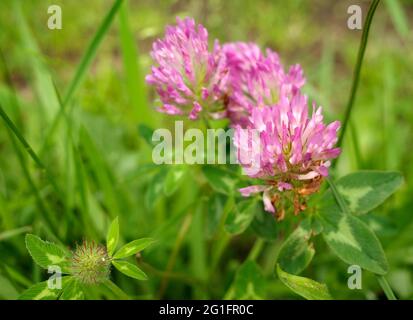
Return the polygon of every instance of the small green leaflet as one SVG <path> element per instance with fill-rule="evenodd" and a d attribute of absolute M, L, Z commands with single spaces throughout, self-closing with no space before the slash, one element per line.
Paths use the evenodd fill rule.
<path fill-rule="evenodd" d="M 281 269 L 277 263 L 277 273 L 280 280 L 290 289 L 297 294 L 308 300 L 332 300 L 331 296 L 326 285 L 317 282 L 311 279 L 294 275 L 289 274 Z"/>
<path fill-rule="evenodd" d="M 389 197 L 403 184 L 403 176 L 398 172 L 372 171 L 358 171 L 345 176 L 336 181 L 336 185 L 338 190 L 345 201 L 350 211 L 355 214 L 358 215 L 364 214 L 374 209 L 384 202 Z M 330 190 L 325 194 L 330 194 L 331 197 Z"/>
<path fill-rule="evenodd" d="M 250 199 L 244 200 L 238 202 L 228 215 L 225 224 L 225 228 L 229 233 L 234 234 L 239 234 L 245 231 L 251 223 L 254 217 L 256 212 L 257 212 L 258 204 L 256 199 Z"/>
<path fill-rule="evenodd" d="M 258 265 L 253 261 L 248 260 L 238 269 L 235 280 L 234 285 L 234 289 L 235 299 L 263 299 L 265 296 L 265 286 L 266 282 Z"/>
<path fill-rule="evenodd" d="M 321 202 L 318 218 L 323 227 L 323 236 L 326 242 L 334 253 L 346 263 L 358 265 L 363 268 L 374 273 L 382 275 L 386 274 L 388 270 L 388 264 L 382 247 L 374 232 L 369 229 L 365 223 L 355 216 L 349 213 L 344 213 L 338 205 L 336 201 L 330 193 L 326 193 Z"/>
<path fill-rule="evenodd" d="M 21 294 L 18 299 L 21 300 L 54 300 L 58 299 L 62 289 L 57 288 L 49 288 L 49 281 L 45 281 L 36 284 L 30 287 Z M 61 282 L 62 288 L 73 278 L 66 275 L 66 277 L 62 277 Z"/>
<path fill-rule="evenodd" d="M 110 258 L 113 254 L 115 250 L 118 243 L 119 237 L 119 226 L 118 217 L 116 217 L 112 222 L 109 228 L 107 235 L 107 251 Z"/>
<path fill-rule="evenodd" d="M 152 139 L 154 131 L 153 129 L 148 126 L 144 124 L 139 124 L 138 126 L 138 130 L 139 134 L 145 141 L 148 145 L 152 147 L 156 145 Z"/>
<path fill-rule="evenodd" d="M 154 240 L 150 238 L 144 238 L 136 240 L 130 242 L 122 247 L 121 248 L 113 257 L 115 259 L 121 259 L 135 254 L 143 250 L 154 242 Z"/>
<path fill-rule="evenodd" d="M 173 165 L 167 173 L 163 187 L 164 194 L 169 197 L 170 196 L 174 194 L 181 184 L 187 170 L 187 167 L 183 165 Z"/>
<path fill-rule="evenodd" d="M 272 214 L 264 210 L 262 202 L 260 202 L 257 207 L 257 211 L 251 224 L 252 230 L 261 238 L 272 241 L 278 238 L 278 226 L 276 220 Z"/>
<path fill-rule="evenodd" d="M 205 177 L 212 188 L 216 191 L 224 194 L 229 195 L 233 193 L 235 188 L 235 175 L 237 174 L 212 166 L 207 165 L 202 167 L 202 171 Z"/>
<path fill-rule="evenodd" d="M 283 244 L 280 250 L 277 261 L 282 269 L 289 273 L 298 275 L 300 273 L 308 266 L 312 259 L 315 253 L 314 245 L 309 241 L 312 233 L 311 224 L 311 220 L 304 220 L 295 231 L 290 234 L 290 235 Z"/>
<path fill-rule="evenodd" d="M 82 300 L 86 297 L 85 296 L 82 286 L 76 279 L 72 278 L 71 277 L 62 287 L 62 293 L 59 298 L 61 300 Z"/>
<path fill-rule="evenodd" d="M 118 270 L 124 274 L 135 279 L 140 280 L 147 280 L 147 277 L 145 273 L 140 269 L 136 266 L 126 261 L 113 260 L 112 263 L 115 267 Z"/>
<path fill-rule="evenodd" d="M 152 210 L 155 206 L 162 198 L 161 194 L 164 190 L 165 178 L 168 174 L 169 170 L 169 167 L 161 167 L 159 171 L 155 174 L 149 183 L 148 189 L 147 190 L 145 194 L 145 207 L 150 210 Z"/>
<path fill-rule="evenodd" d="M 224 195 L 218 193 L 214 193 L 208 200 L 207 207 L 207 218 L 205 222 L 206 224 L 206 235 L 208 239 L 212 239 L 215 235 L 218 229 L 224 210 L 225 205 L 228 198 Z"/>
<path fill-rule="evenodd" d="M 34 261 L 40 266 L 45 269 L 47 269 L 51 266 L 59 266 L 64 274 L 69 272 L 68 264 L 69 266 L 68 257 L 68 253 L 64 250 L 58 246 L 52 243 L 43 240 L 36 236 L 31 234 L 27 234 L 25 238 L 26 247 Z"/>

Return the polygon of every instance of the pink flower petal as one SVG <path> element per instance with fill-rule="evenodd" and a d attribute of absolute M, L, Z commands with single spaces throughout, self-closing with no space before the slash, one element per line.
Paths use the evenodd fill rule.
<path fill-rule="evenodd" d="M 190 113 L 189 115 L 189 119 L 194 120 L 196 120 L 198 118 L 198 114 L 202 111 L 202 109 L 201 105 L 197 102 L 195 101 L 193 104 L 193 108 Z"/>
<path fill-rule="evenodd" d="M 275 209 L 271 201 L 269 190 L 266 190 L 263 194 L 263 199 L 264 207 L 265 211 L 273 213 L 275 213 Z"/>
<path fill-rule="evenodd" d="M 288 190 L 290 190 L 294 187 L 291 184 L 283 182 L 278 182 L 278 190 L 281 191 Z"/>
<path fill-rule="evenodd" d="M 270 187 L 263 185 L 254 185 L 252 186 L 251 186 L 239 189 L 239 191 L 242 195 L 244 197 L 248 197 L 252 194 L 259 193 L 264 191 L 268 189 Z"/>

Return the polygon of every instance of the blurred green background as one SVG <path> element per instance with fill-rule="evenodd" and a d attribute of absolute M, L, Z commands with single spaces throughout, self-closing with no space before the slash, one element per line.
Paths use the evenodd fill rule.
<path fill-rule="evenodd" d="M 64 98 L 90 42 L 111 6 L 113 1 L 92 0 L 80 2 L 75 0 L 2 0 L 0 6 L 0 104 L 35 151 L 48 170 L 39 169 L 1 120 L 0 125 L 0 298 L 13 299 L 28 286 L 47 277 L 32 261 L 24 245 L 24 234 L 30 232 L 49 240 L 71 247 L 85 238 L 103 242 L 108 224 L 115 216 L 119 216 L 122 242 L 152 235 L 158 242 L 136 259 L 150 279 L 145 282 L 130 280 L 113 270 L 112 277 L 121 288 L 135 298 L 240 298 L 297 299 L 274 275 L 274 260 L 281 243 L 294 227 L 294 222 L 285 221 L 270 226 L 274 232 L 264 235 L 251 227 L 241 235 L 228 238 L 228 246 L 214 267 L 217 239 L 213 231 L 226 197 L 217 196 L 205 188 L 193 188 L 203 177 L 187 174 L 176 191 L 164 193 L 165 169 L 151 165 L 151 148 L 145 141 L 141 124 L 154 128 L 171 126 L 171 119 L 152 110 L 155 94 L 143 82 L 151 63 L 149 53 L 153 40 L 163 36 L 165 25 L 175 23 L 175 16 L 190 16 L 208 28 L 211 41 L 216 38 L 222 41 L 253 41 L 278 51 L 285 66 L 300 62 L 307 78 L 306 92 L 324 108 L 328 120 L 342 119 L 349 94 L 361 31 L 347 29 L 347 8 L 354 3 L 361 6 L 365 17 L 370 1 L 280 0 L 128 1 L 116 16 L 69 102 L 63 116 L 59 116 L 59 94 Z M 354 111 L 335 175 L 339 176 L 360 169 L 400 170 L 404 174 L 406 183 L 400 191 L 365 220 L 373 227 L 384 246 L 390 265 L 389 281 L 398 296 L 405 299 L 413 299 L 413 173 L 411 143 L 413 136 L 413 37 L 412 33 L 413 1 L 387 0 L 379 5 L 371 30 Z M 363 278 L 363 290 L 350 291 L 347 287 L 347 266 L 334 257 L 321 239 L 315 239 L 316 256 L 304 275 L 327 284 L 336 299 L 375 299 L 384 296 L 374 278 L 366 272 Z M 47 8 L 53 4 L 62 6 L 63 30 L 49 30 Z M 239 270 L 252 248 L 257 248 L 256 260 L 261 270 Z M 252 289 L 246 285 L 245 273 L 252 277 L 256 286 Z M 194 202 L 199 204 L 189 220 L 186 213 Z M 258 236 L 266 240 L 257 244 Z"/>

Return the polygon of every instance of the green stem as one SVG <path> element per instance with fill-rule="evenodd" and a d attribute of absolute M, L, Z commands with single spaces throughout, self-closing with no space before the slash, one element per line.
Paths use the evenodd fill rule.
<path fill-rule="evenodd" d="M 114 283 L 110 280 L 106 280 L 103 284 L 106 288 L 110 290 L 119 300 L 130 300 L 130 297 L 121 289 Z"/>
<path fill-rule="evenodd" d="M 368 40 L 369 32 L 370 28 L 375 12 L 380 0 L 373 0 L 371 4 L 363 27 L 363 31 L 362 35 L 356 64 L 353 75 L 353 81 L 350 93 L 350 96 L 347 105 L 345 114 L 344 119 L 342 123 L 342 127 L 338 141 L 337 146 L 340 147 L 345 134 L 354 104 L 356 96 L 360 78 L 360 73 L 367 44 Z"/>
<path fill-rule="evenodd" d="M 250 251 L 246 261 L 250 260 L 251 261 L 255 261 L 258 257 L 262 251 L 263 247 L 264 249 L 265 241 L 261 238 L 257 238 L 253 246 Z M 234 285 L 234 281 L 228 289 L 223 298 L 223 300 L 228 300 L 233 299 L 235 291 Z"/>
<path fill-rule="evenodd" d="M 216 238 L 215 238 L 212 250 L 211 257 L 210 277 L 215 273 L 215 269 L 218 265 L 225 248 L 229 243 L 231 239 L 231 235 L 226 232 L 225 227 L 225 222 L 229 213 L 233 208 L 235 204 L 233 197 L 228 197 L 224 207 L 221 219 L 219 223 L 217 234 Z"/>
<path fill-rule="evenodd" d="M 261 238 L 257 238 L 252 248 L 251 249 L 247 258 L 247 260 L 251 260 L 254 261 L 257 259 L 265 245 L 265 241 Z"/>
<path fill-rule="evenodd" d="M 203 114 L 202 119 L 203 121 L 207 130 L 210 129 L 212 129 L 212 127 L 210 123 L 208 118 L 204 115 Z"/>
<path fill-rule="evenodd" d="M 159 299 L 163 299 L 162 298 L 168 286 L 169 282 L 169 275 L 173 270 L 180 250 L 184 240 L 192 221 L 193 214 L 191 210 L 184 219 L 175 242 L 173 249 L 168 261 L 165 273 L 161 281 L 159 292 Z"/>
<path fill-rule="evenodd" d="M 385 294 L 388 300 L 397 300 L 397 299 L 389 284 L 384 276 L 382 276 L 376 275 L 377 279 Z"/>
<path fill-rule="evenodd" d="M 352 124 L 351 122 L 350 126 L 353 144 L 356 161 L 357 165 L 357 169 L 364 169 L 364 165 L 360 149 L 359 141 L 358 141 L 356 128 L 353 122 Z"/>
<path fill-rule="evenodd" d="M 340 194 L 335 184 L 331 178 L 329 177 L 326 178 L 326 179 L 330 187 L 335 199 L 336 199 L 337 203 L 342 211 L 342 212 L 346 214 L 350 214 L 350 212 L 344 200 Z"/>

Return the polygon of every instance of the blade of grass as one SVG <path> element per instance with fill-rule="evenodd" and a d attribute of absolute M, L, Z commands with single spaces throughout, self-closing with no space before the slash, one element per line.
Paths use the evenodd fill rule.
<path fill-rule="evenodd" d="M 404 38 L 408 36 L 409 34 L 409 30 L 410 30 L 407 18 L 402 6 L 398 0 L 386 0 L 384 1 L 395 28 L 401 37 Z"/>
<path fill-rule="evenodd" d="M 205 207 L 202 201 L 199 206 L 196 208 L 190 230 L 190 237 L 191 241 L 189 242 L 191 255 L 191 266 L 193 274 L 196 278 L 199 278 L 204 284 L 207 279 L 208 275 L 206 257 L 206 247 L 204 231 L 203 215 Z M 207 291 L 195 291 L 193 298 L 198 299 L 206 299 Z"/>
<path fill-rule="evenodd" d="M 74 77 L 70 84 L 63 100 L 63 110 L 73 96 L 80 85 L 84 77 L 89 66 L 96 55 L 99 46 L 103 38 L 108 31 L 111 24 L 113 20 L 123 1 L 124 0 L 116 0 L 106 16 L 103 21 L 93 38 L 80 63 L 78 67 Z"/>
<path fill-rule="evenodd" d="M 25 226 L 23 227 L 22 227 L 10 230 L 7 230 L 1 233 L 0 234 L 0 241 L 4 241 L 5 240 L 21 234 L 23 233 L 27 233 L 32 231 L 32 227 L 30 226 Z"/>
<path fill-rule="evenodd" d="M 58 186 L 47 169 L 43 163 L 34 151 L 30 145 L 13 122 L 8 116 L 0 104 L 0 117 L 2 118 L 6 125 L 17 138 L 23 146 L 25 150 L 30 156 L 36 164 L 40 170 L 45 173 L 46 177 L 58 195 L 61 195 L 61 193 Z"/>
<path fill-rule="evenodd" d="M 20 142 L 33 160 L 40 169 L 46 173 L 47 178 L 59 196 L 61 194 L 58 187 L 56 183 L 48 171 L 46 167 L 34 151 L 23 135 L 18 128 L 10 118 L 4 110 L 0 103 L 0 115 L 5 122 L 7 126 Z M 12 82 L 10 73 L 2 51 L 0 51 L 0 54 L 5 72 L 6 80 L 10 87 L 12 96 L 12 102 L 16 111 L 17 109 L 17 114 L 19 114 L 18 110 L 20 109 L 19 106 L 15 89 Z"/>
<path fill-rule="evenodd" d="M 40 169 L 42 173 L 45 173 L 47 180 L 52 186 L 58 198 L 62 200 L 61 193 L 57 184 L 51 174 L 26 140 L 18 128 L 8 116 L 0 103 L 0 115 L 6 123 L 8 130 L 8 132 L 21 167 L 26 180 L 36 200 L 42 220 L 47 224 L 46 230 L 52 230 L 57 225 L 52 212 L 46 205 L 41 196 L 40 191 L 37 187 L 31 175 L 23 154 L 21 151 L 16 139 L 17 138 L 33 160 Z M 0 52 L 1 58 L 2 56 L 3 67 L 5 71 L 6 80 L 10 87 L 12 97 L 11 102 L 14 110 L 16 110 L 16 114 L 20 114 L 19 112 L 20 108 L 18 102 L 16 92 L 13 85 L 8 67 L 2 52 Z"/>
<path fill-rule="evenodd" d="M 74 185 L 73 170 L 74 163 L 73 156 L 74 156 L 72 148 L 73 142 L 73 138 L 72 129 L 73 121 L 68 114 L 64 113 L 63 114 L 66 126 L 66 131 L 62 139 L 66 139 L 65 152 L 65 171 L 66 177 L 65 210 L 65 214 L 67 218 L 71 220 L 71 222 L 76 223 L 78 219 L 74 214 L 72 209 L 74 206 L 74 196 L 76 192 Z M 59 92 L 55 83 L 53 82 L 54 89 L 58 102 L 60 109 L 62 109 L 62 101 L 61 96 Z M 69 223 L 65 223 L 63 227 L 67 227 Z M 69 230 L 65 229 L 64 231 L 66 232 Z"/>
<path fill-rule="evenodd" d="M 152 127 L 155 127 L 156 123 L 156 114 L 151 111 L 148 105 L 146 88 L 139 63 L 139 57 L 132 31 L 131 32 L 128 16 L 128 1 L 125 0 L 120 9 L 119 14 L 119 31 L 122 54 L 125 77 L 125 84 L 132 106 L 134 117 L 139 123 L 143 123 Z"/>
<path fill-rule="evenodd" d="M 59 101 L 50 72 L 42 59 L 42 54 L 25 18 L 22 11 L 22 1 L 14 1 L 13 3 L 15 11 L 20 39 L 23 48 L 28 51 L 27 58 L 27 66 L 32 70 L 33 76 L 33 85 L 40 102 L 40 106 L 39 110 L 44 110 L 41 115 L 41 117 L 51 121 L 54 118 L 59 109 Z M 64 193 L 60 192 L 55 179 L 51 179 L 53 187 L 64 204 L 64 208 L 67 214 L 70 213 L 65 196 L 71 195 L 68 192 Z M 64 139 L 63 132 L 58 132 L 54 139 L 60 140 Z M 14 87 L 10 80 L 9 83 L 10 87 Z M 60 224 L 62 229 L 66 224 Z M 40 160 L 44 156 L 37 156 Z M 65 154 L 63 149 L 61 153 Z M 8 68 L 4 62 L 6 69 Z M 17 98 L 15 100 L 17 106 Z"/>
<path fill-rule="evenodd" d="M 86 156 L 89 163 L 88 168 L 94 176 L 98 188 L 102 190 L 105 200 L 104 202 L 108 210 L 108 213 L 112 219 L 121 215 L 120 209 L 121 195 L 117 193 L 114 186 L 117 185 L 113 174 L 109 167 L 103 154 L 95 143 L 85 127 L 82 127 L 80 131 L 80 139 L 81 143 L 80 148 L 81 152 Z"/>
<path fill-rule="evenodd" d="M 363 27 L 363 31 L 360 44 L 356 65 L 354 70 L 352 87 L 351 88 L 350 94 L 345 113 L 344 119 L 342 123 L 342 129 L 341 129 L 337 145 L 339 147 L 341 147 L 342 143 L 350 118 L 354 104 L 359 84 L 360 77 L 360 73 L 368 40 L 369 32 L 372 21 L 376 10 L 380 0 L 373 0 L 371 4 Z M 333 161 L 333 167 L 337 162 L 338 161 Z"/>
<path fill-rule="evenodd" d="M 45 112 L 45 118 L 51 121 L 58 111 L 58 103 L 57 98 L 55 95 L 50 73 L 45 63 L 42 59 L 42 54 L 22 12 L 22 1 L 13 1 L 15 15 L 17 20 L 16 25 L 23 51 L 27 51 L 26 58 L 27 69 L 30 69 L 33 75 L 33 84 L 36 94 L 39 99 L 42 108 Z"/>
<path fill-rule="evenodd" d="M 3 265 L 5 273 L 6 274 L 8 275 L 9 279 L 13 280 L 14 281 L 18 284 L 23 285 L 21 286 L 27 287 L 31 286 L 33 284 L 31 280 L 30 280 L 24 275 L 17 270 L 17 268 L 13 268 L 5 264 L 6 265 Z"/>
<path fill-rule="evenodd" d="M 117 12 L 122 4 L 123 0 L 116 0 L 102 22 L 90 43 L 78 66 L 74 76 L 69 85 L 62 102 L 62 106 L 53 121 L 51 126 L 46 135 L 44 143 L 40 153 L 41 155 L 47 147 L 53 134 L 56 129 L 67 106 L 73 97 L 83 80 L 90 65 L 96 55 L 97 51 L 102 40 L 108 31 Z"/>
<path fill-rule="evenodd" d="M 335 52 L 333 45 L 334 42 L 327 40 L 323 42 L 323 49 L 320 66 L 318 70 L 319 76 L 320 92 L 322 99 L 320 102 L 321 105 L 331 105 L 332 84 L 334 83 L 331 78 L 334 74 L 334 56 Z"/>
<path fill-rule="evenodd" d="M 161 281 L 158 297 L 161 300 L 168 286 L 169 280 L 169 274 L 173 271 L 179 252 L 184 241 L 185 237 L 193 219 L 193 214 L 191 210 L 185 217 L 177 236 L 172 252 L 169 258 L 164 276 Z"/>
<path fill-rule="evenodd" d="M 36 200 L 38 207 L 38 211 L 43 221 L 47 224 L 48 228 L 53 230 L 56 226 L 56 221 L 54 218 L 54 216 L 43 200 L 41 195 L 31 176 L 30 172 L 25 161 L 24 162 L 24 157 L 22 153 L 12 132 L 9 129 L 8 132 L 14 148 L 24 175 L 27 181 L 32 193 Z"/>
<path fill-rule="evenodd" d="M 383 136 L 382 140 L 383 150 L 383 169 L 389 169 L 387 170 L 397 169 L 399 164 L 398 163 L 399 159 L 403 158 L 402 152 L 404 151 L 400 141 L 404 141 L 401 139 L 394 139 L 394 137 L 400 137 L 400 132 L 401 128 L 398 124 L 397 117 L 397 107 L 398 103 L 397 89 L 400 86 L 399 79 L 395 70 L 394 58 L 389 56 L 384 60 L 383 73 L 383 84 L 382 88 L 378 88 L 378 92 L 377 96 L 382 107 L 382 132 Z"/>
<path fill-rule="evenodd" d="M 10 118 L 5 111 L 3 107 L 0 102 L 0 116 L 3 120 L 8 128 L 20 142 L 26 151 L 35 163 L 42 173 L 45 173 L 47 179 L 52 186 L 58 197 L 62 194 L 57 184 L 51 174 L 30 145 L 24 137 L 18 128 Z M 2 59 L 6 77 L 6 79 L 10 86 L 12 95 L 13 97 L 12 101 L 15 110 L 19 110 L 19 106 L 17 98 L 16 93 L 12 84 L 9 71 L 2 52 L 1 53 Z"/>

